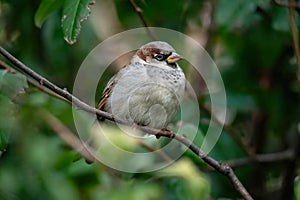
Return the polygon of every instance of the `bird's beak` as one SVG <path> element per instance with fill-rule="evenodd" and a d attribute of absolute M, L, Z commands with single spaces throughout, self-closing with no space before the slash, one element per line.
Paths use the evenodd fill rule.
<path fill-rule="evenodd" d="M 168 57 L 167 57 L 166 61 L 168 62 L 166 63 L 174 63 L 180 60 L 181 58 L 182 60 L 182 56 L 181 56 L 178 54 L 174 52 Z"/>

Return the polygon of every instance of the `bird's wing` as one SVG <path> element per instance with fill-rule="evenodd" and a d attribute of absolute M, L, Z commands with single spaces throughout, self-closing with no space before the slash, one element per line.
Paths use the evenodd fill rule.
<path fill-rule="evenodd" d="M 105 89 L 101 98 L 97 106 L 97 109 L 102 110 L 104 110 L 104 107 L 106 103 L 108 98 L 112 92 L 115 85 L 121 76 L 121 73 L 118 73 L 112 77 L 108 83 L 106 88 Z"/>
<path fill-rule="evenodd" d="M 107 85 L 107 86 L 104 91 L 102 96 L 97 106 L 97 109 L 105 111 L 104 109 L 105 105 L 106 104 L 109 97 L 112 92 L 114 87 L 120 76 L 119 73 L 117 74 L 111 78 Z M 97 119 L 102 121 L 104 120 L 101 116 L 97 115 Z"/>

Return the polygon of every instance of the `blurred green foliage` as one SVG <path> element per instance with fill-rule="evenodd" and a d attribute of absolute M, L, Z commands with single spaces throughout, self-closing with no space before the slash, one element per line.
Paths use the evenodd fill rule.
<path fill-rule="evenodd" d="M 296 79 L 297 70 L 288 20 L 288 9 L 275 5 L 271 0 L 239 0 L 199 1 L 195 0 L 181 1 L 136 0 L 136 4 L 143 10 L 143 15 L 150 26 L 170 28 L 181 32 L 200 40 L 217 64 L 225 85 L 228 103 L 228 124 L 237 132 L 239 137 L 257 154 L 283 151 L 291 147 L 299 136 L 299 120 L 300 106 L 299 102 L 300 84 Z M 24 77 L 1 68 L 0 76 L 0 199 L 217 199 L 226 198 L 235 199 L 240 197 L 226 177 L 216 172 L 202 171 L 207 166 L 188 150 L 181 159 L 167 168 L 154 172 L 142 174 L 129 174 L 117 172 L 99 164 L 88 165 L 82 159 L 74 161 L 78 155 L 53 130 L 42 114 L 47 111 L 57 118 L 72 131 L 76 133 L 72 115 L 72 109 L 69 104 L 46 94 L 27 84 Z M 33 69 L 58 85 L 72 91 L 73 82 L 78 68 L 87 54 L 101 41 L 107 36 L 99 34 L 89 19 L 81 23 L 82 12 L 86 17 L 89 12 L 86 7 L 91 1 L 75 0 L 83 6 L 80 11 L 71 9 L 76 27 L 70 21 L 66 21 L 62 28 L 61 21 L 65 12 L 64 8 L 72 5 L 75 1 L 0 0 L 0 44 Z M 292 164 L 287 161 L 264 163 L 250 163 L 234 168 L 238 176 L 256 199 L 299 199 L 300 190 L 299 183 L 299 147 Z M 231 135 L 228 129 L 224 131 L 210 155 L 219 160 L 228 160 L 247 157 L 246 153 Z M 116 18 L 122 30 L 144 26 L 128 1 L 116 0 L 109 9 L 116 11 Z M 201 109 L 201 121 L 194 143 L 199 146 L 203 140 L 210 116 Z M 116 23 L 111 16 L 107 16 L 107 24 L 97 24 L 103 29 L 110 29 L 109 23 Z M 71 46 L 64 39 L 68 34 L 69 28 L 73 29 L 70 40 L 78 41 Z M 192 118 L 194 104 L 186 107 Z M 201 80 L 190 80 L 193 85 L 201 85 Z M 198 101 L 204 105 L 207 98 L 200 96 Z M 187 126 L 183 129 L 188 138 L 189 128 L 194 128 Z M 299 28 L 298 10 L 295 14 Z M 96 4 L 105 1 L 97 0 Z M 295 178 L 288 179 L 289 175 Z"/>

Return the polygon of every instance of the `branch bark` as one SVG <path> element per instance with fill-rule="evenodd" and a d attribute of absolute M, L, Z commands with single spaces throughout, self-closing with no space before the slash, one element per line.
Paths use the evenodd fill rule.
<path fill-rule="evenodd" d="M 298 34 L 298 30 L 295 17 L 295 13 L 294 10 L 296 9 L 300 9 L 300 3 L 293 0 L 288 0 L 288 2 L 283 2 L 279 0 L 273 0 L 275 4 L 279 5 L 280 6 L 288 7 L 289 11 L 289 23 L 291 31 L 293 43 L 293 47 L 295 52 L 295 55 L 297 63 L 297 78 L 299 82 L 300 80 L 300 52 Z"/>
<path fill-rule="evenodd" d="M 149 27 L 149 26 L 143 15 L 143 13 L 142 9 L 138 6 L 137 5 L 134 0 L 129 0 L 130 4 L 133 8 L 134 10 L 137 14 L 141 20 L 148 33 L 148 35 L 152 38 L 150 39 L 157 40 L 157 38 L 151 31 L 148 27 Z"/>
<path fill-rule="evenodd" d="M 276 5 L 277 3 L 277 5 L 286 7 L 291 8 L 300 8 L 300 4 L 297 2 L 285 2 L 278 0 L 273 0 Z"/>
<path fill-rule="evenodd" d="M 251 163 L 270 163 L 288 161 L 294 159 L 294 154 L 292 150 L 289 149 L 281 152 L 280 152 L 264 154 L 258 154 L 252 157 L 241 158 L 239 159 L 223 161 L 226 162 L 229 166 L 234 167 L 238 167 Z"/>
<path fill-rule="evenodd" d="M 297 78 L 299 82 L 300 80 L 300 54 L 299 43 L 298 34 L 298 30 L 295 18 L 294 7 L 289 7 L 289 22 L 292 35 L 293 45 L 295 53 L 295 55 L 297 63 Z M 288 0 L 289 4 L 293 4 L 296 3 L 292 0 Z"/>
<path fill-rule="evenodd" d="M 94 153 L 92 149 L 77 137 L 65 126 L 60 122 L 57 118 L 46 111 L 43 111 L 42 115 L 50 127 L 73 149 L 75 150 L 83 157 L 89 162 L 94 162 L 94 156 L 93 158 Z"/>
<path fill-rule="evenodd" d="M 237 177 L 231 167 L 227 164 L 216 160 L 209 156 L 187 138 L 184 136 L 172 131 L 166 130 L 160 130 L 147 127 L 138 126 L 137 128 L 150 134 L 154 135 L 158 138 L 161 137 L 165 137 L 177 140 L 179 142 L 187 147 L 195 154 L 213 168 L 220 173 L 228 177 L 236 189 L 245 200 L 251 200 L 253 199 L 246 189 Z M 41 85 L 49 89 L 55 93 L 63 97 L 69 101 L 75 106 L 87 112 L 98 115 L 106 119 L 122 124 L 126 124 L 126 122 L 111 114 L 97 109 L 88 105 L 80 100 L 76 97 L 71 94 L 65 89 L 60 88 L 42 76 L 32 70 L 12 55 L 2 47 L 0 45 L 0 53 L 13 64 L 16 68 L 35 80 Z"/>
<path fill-rule="evenodd" d="M 245 152 L 248 157 L 252 157 L 254 156 L 254 152 L 252 148 L 243 141 L 239 135 L 239 133 L 234 128 L 229 125 L 224 124 L 223 127 L 223 128 L 240 146 L 244 152 Z M 212 120 L 213 120 L 221 126 L 222 126 L 222 123 L 218 120 L 216 116 L 215 117 L 209 108 L 208 108 L 204 105 L 200 103 L 199 106 L 210 116 Z"/>

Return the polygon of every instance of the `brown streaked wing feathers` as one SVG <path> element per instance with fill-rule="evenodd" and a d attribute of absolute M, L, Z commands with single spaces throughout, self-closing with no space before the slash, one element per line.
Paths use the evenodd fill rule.
<path fill-rule="evenodd" d="M 112 92 L 115 85 L 121 76 L 121 73 L 119 73 L 114 76 L 116 77 L 113 77 L 113 79 L 109 85 L 105 90 L 97 106 L 97 109 L 105 111 L 104 108 L 107 101 Z M 98 115 L 97 117 L 99 120 L 103 120 L 101 116 Z"/>

